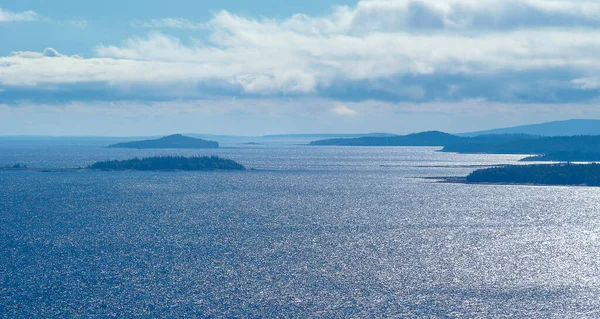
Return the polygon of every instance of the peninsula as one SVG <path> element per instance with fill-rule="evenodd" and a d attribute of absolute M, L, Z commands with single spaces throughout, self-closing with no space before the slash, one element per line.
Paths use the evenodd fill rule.
<path fill-rule="evenodd" d="M 600 152 L 583 152 L 573 151 L 571 152 L 567 151 L 562 152 L 554 152 L 546 154 L 527 157 L 520 160 L 522 162 L 548 161 L 559 162 L 600 162 Z"/>
<path fill-rule="evenodd" d="M 169 149 L 173 148 L 196 149 L 202 149 L 219 148 L 219 142 L 211 141 L 189 137 L 179 134 L 175 134 L 164 137 L 158 139 L 127 142 L 110 145 L 109 148 L 122 148 L 145 149 Z"/>
<path fill-rule="evenodd" d="M 469 137 L 465 136 L 459 136 L 437 131 L 426 132 L 404 135 L 381 137 L 342 138 L 313 141 L 309 145 L 321 146 L 325 145 L 330 146 L 442 146 L 442 152 L 481 154 L 523 154 L 534 155 L 521 161 L 544 161 L 587 162 L 600 161 L 600 136 L 581 135 L 577 136 L 560 136 L 550 137 L 520 134 L 482 135 Z"/>
<path fill-rule="evenodd" d="M 600 164 L 547 164 L 545 165 L 509 165 L 476 170 L 466 177 L 466 183 L 516 184 L 547 185 L 569 185 L 592 186 L 600 186 Z"/>
<path fill-rule="evenodd" d="M 309 145 L 322 146 L 442 146 L 459 142 L 465 138 L 438 131 L 427 131 L 429 132 L 424 132 L 406 135 L 386 136 L 368 136 L 353 138 L 337 138 L 312 141 Z"/>
<path fill-rule="evenodd" d="M 120 161 L 117 160 L 97 162 L 89 166 L 88 169 L 97 170 L 106 170 L 110 171 L 117 170 L 156 171 L 201 171 L 224 170 L 245 170 L 244 166 L 232 160 L 223 158 L 216 156 L 189 157 L 177 156 L 161 156 L 159 157 L 137 158 Z"/>

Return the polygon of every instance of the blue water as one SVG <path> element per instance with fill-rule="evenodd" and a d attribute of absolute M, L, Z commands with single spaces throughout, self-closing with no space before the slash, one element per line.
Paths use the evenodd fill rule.
<path fill-rule="evenodd" d="M 364 148 L 312 147 L 298 144 L 304 141 L 262 141 L 262 145 L 250 146 L 230 141 L 223 150 L 121 150 L 101 148 L 107 141 L 0 141 L 0 165 L 20 162 L 37 168 L 62 168 L 84 166 L 97 160 L 118 159 L 159 154 L 222 155 L 257 170 L 242 172 L 70 172 L 0 171 L 0 318 L 443 318 L 600 318 L 600 188 L 472 185 L 439 183 L 422 177 L 467 175 L 475 166 L 516 162 L 522 155 L 466 155 L 439 153 L 437 148 Z"/>

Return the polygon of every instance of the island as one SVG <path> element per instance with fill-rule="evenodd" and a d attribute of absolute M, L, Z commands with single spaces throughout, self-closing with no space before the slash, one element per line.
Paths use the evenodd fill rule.
<path fill-rule="evenodd" d="M 145 171 L 202 171 L 225 170 L 245 170 L 244 166 L 232 160 L 223 158 L 216 156 L 189 157 L 177 156 L 157 156 L 159 157 L 137 158 L 121 161 L 117 160 L 97 162 L 87 168 L 93 170 L 116 171 L 126 170 Z"/>
<path fill-rule="evenodd" d="M 174 134 L 157 139 L 127 142 L 110 145 L 107 147 L 112 148 L 122 148 L 145 149 L 168 149 L 173 148 L 196 149 L 204 149 L 219 148 L 219 142 L 211 141 L 189 137 L 179 134 Z"/>
<path fill-rule="evenodd" d="M 569 164 L 520 165 L 508 165 L 477 170 L 473 172 L 466 177 L 466 183 L 516 184 L 545 185 L 569 185 L 592 186 L 600 186 L 600 164 Z"/>

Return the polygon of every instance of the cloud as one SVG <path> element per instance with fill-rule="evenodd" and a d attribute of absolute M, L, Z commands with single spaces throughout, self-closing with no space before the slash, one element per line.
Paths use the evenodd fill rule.
<path fill-rule="evenodd" d="M 146 36 L 127 39 L 121 43 L 101 44 L 95 48 L 95 56 L 90 58 L 63 55 L 50 48 L 45 53 L 19 52 L 0 58 L 0 89 L 6 90 L 0 102 L 11 103 L 28 97 L 43 100 L 76 98 L 86 100 L 111 98 L 125 100 L 157 101 L 173 99 L 190 100 L 237 96 L 257 99 L 291 97 L 325 98 L 351 102 L 374 100 L 393 102 L 452 102 L 475 99 L 507 103 L 558 103 L 596 101 L 600 92 L 592 80 L 600 70 L 600 4 L 595 1 L 537 0 L 476 1 L 472 0 L 362 0 L 352 7 L 341 6 L 324 16 L 294 15 L 284 20 L 247 18 L 221 10 L 209 22 L 194 22 L 183 19 L 169 18 L 131 23 L 136 27 L 153 28 L 205 29 L 210 33 L 207 42 L 183 43 L 179 38 L 153 30 Z"/>
<path fill-rule="evenodd" d="M 39 19 L 39 15 L 36 12 L 32 11 L 26 11 L 18 13 L 13 12 L 0 8 L 0 23 L 5 22 L 22 22 L 35 21 Z"/>
<path fill-rule="evenodd" d="M 343 116 L 353 116 L 357 114 L 358 113 L 354 110 L 353 110 L 342 104 L 341 104 L 337 106 L 331 109 L 333 113 Z"/>
<path fill-rule="evenodd" d="M 590 77 L 588 78 L 581 78 L 573 80 L 572 83 L 577 86 L 583 89 L 589 90 L 600 89 L 600 77 Z"/>
<path fill-rule="evenodd" d="M 488 0 L 484 1 L 470 0 L 408 0 L 404 1 L 390 0 L 362 0 L 353 8 L 343 7 L 338 10 L 337 20 L 343 31 L 365 32 L 387 30 L 433 30 L 437 29 L 458 30 L 470 29 L 475 30 L 501 30 L 534 27 L 549 27 L 600 26 L 600 2 L 587 0 L 577 1 L 555 0 Z"/>

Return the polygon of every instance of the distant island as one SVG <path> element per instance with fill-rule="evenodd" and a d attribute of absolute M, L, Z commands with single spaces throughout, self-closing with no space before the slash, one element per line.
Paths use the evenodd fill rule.
<path fill-rule="evenodd" d="M 547 165 L 510 165 L 476 170 L 466 177 L 466 183 L 486 183 L 509 184 L 557 185 L 600 186 L 600 164 L 557 164 Z"/>
<path fill-rule="evenodd" d="M 201 171 L 224 170 L 245 170 L 244 166 L 232 160 L 223 158 L 216 156 L 189 157 L 175 156 L 161 156 L 159 157 L 137 158 L 120 161 L 117 160 L 97 162 L 89 166 L 88 169 L 97 170 L 126 170 L 149 171 L 181 170 L 182 171 Z"/>
<path fill-rule="evenodd" d="M 211 141 L 189 137 L 179 134 L 175 134 L 164 137 L 158 139 L 127 142 L 110 145 L 109 148 L 123 148 L 146 149 L 167 149 L 174 148 L 197 149 L 204 149 L 219 148 L 219 142 Z"/>

